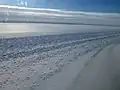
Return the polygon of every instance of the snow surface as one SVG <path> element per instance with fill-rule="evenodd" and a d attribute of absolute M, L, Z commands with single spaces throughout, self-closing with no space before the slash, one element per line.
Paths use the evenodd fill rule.
<path fill-rule="evenodd" d="M 111 44 L 115 43 L 116 40 L 118 40 L 119 32 L 104 32 L 100 33 L 88 33 L 57 35 L 36 36 L 26 37 L 3 38 L 0 39 L 0 90 L 67 90 L 69 86 L 77 76 L 84 67 L 88 65 L 91 60 L 104 48 Z"/>
<path fill-rule="evenodd" d="M 82 70 L 73 81 L 69 87 L 69 89 L 67 90 L 119 90 L 120 88 L 119 84 L 120 84 L 120 55 L 119 56 L 120 50 L 120 44 L 113 44 L 109 46 L 99 53 L 92 61 L 92 62 L 88 63 L 90 64 Z M 116 42 L 119 43 L 120 43 L 120 42 Z"/>

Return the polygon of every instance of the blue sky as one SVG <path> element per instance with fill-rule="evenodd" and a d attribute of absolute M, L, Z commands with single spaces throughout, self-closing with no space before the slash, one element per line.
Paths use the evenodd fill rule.
<path fill-rule="evenodd" d="M 120 0 L 0 0 L 0 4 L 3 4 L 16 5 L 19 3 L 19 5 L 21 1 L 27 2 L 28 3 L 27 6 L 30 7 L 45 8 L 59 9 L 70 10 L 86 11 L 91 12 L 120 12 Z"/>

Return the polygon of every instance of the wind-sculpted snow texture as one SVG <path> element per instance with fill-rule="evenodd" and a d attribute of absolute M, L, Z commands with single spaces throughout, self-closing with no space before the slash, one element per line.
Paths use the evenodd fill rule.
<path fill-rule="evenodd" d="M 103 32 L 85 33 L 73 34 L 55 35 L 37 36 L 15 37 L 9 38 L 5 38 L 5 37 L 0 39 L 0 90 L 34 90 L 33 88 L 37 87 L 41 90 L 41 83 L 55 76 L 56 74 L 61 72 L 63 67 L 74 62 L 75 62 L 80 59 L 78 58 L 82 56 L 89 52 L 95 51 L 91 57 L 95 57 L 99 52 L 101 50 L 105 47 L 113 43 L 117 39 L 115 38 L 119 36 L 120 32 L 113 32 L 109 31 L 111 32 Z"/>

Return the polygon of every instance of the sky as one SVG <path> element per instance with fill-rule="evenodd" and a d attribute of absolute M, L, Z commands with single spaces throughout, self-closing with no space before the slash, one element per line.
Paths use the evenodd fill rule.
<path fill-rule="evenodd" d="M 13 19 L 13 23 L 15 21 L 16 23 L 6 24 L 8 23 L 0 23 L 0 34 L 10 34 L 12 35 L 18 33 L 27 33 L 24 35 L 28 35 L 31 33 L 33 34 L 34 32 L 36 36 L 36 32 L 37 33 L 40 35 L 56 34 L 69 33 L 87 32 L 94 31 L 120 30 L 120 14 L 118 13 L 113 13 L 89 12 L 76 11 L 60 10 L 55 9 L 37 8 L 31 8 L 14 6 L 4 5 L 0 5 L 0 21 L 12 21 Z M 44 22 L 42 23 L 22 23 L 18 24 L 19 21 L 28 22 Z M 2 14 L 8 12 L 9 10 L 9 14 Z M 49 24 L 46 23 L 48 22 Z M 52 24 L 55 23 L 57 24 Z"/>
<path fill-rule="evenodd" d="M 0 0 L 0 4 L 15 5 L 23 6 L 39 8 L 48 8 L 55 9 L 70 10 L 80 11 L 95 12 L 120 12 L 120 0 Z"/>
<path fill-rule="evenodd" d="M 16 22 L 17 21 L 23 21 L 23 22 L 27 21 L 32 22 L 32 21 L 37 22 L 45 22 L 60 23 L 56 25 L 52 24 L 8 24 L 4 24 L 0 23 L 0 34 L 9 33 L 12 35 L 14 34 L 12 33 L 34 33 L 32 32 L 38 33 L 45 34 L 43 35 L 58 33 L 72 33 L 88 31 L 96 31 L 115 30 L 120 30 L 120 13 L 117 12 L 120 12 L 120 1 L 118 0 L 73 0 L 0 0 L 0 21 L 7 21 L 12 20 Z M 61 23 L 71 23 L 69 22 L 75 23 L 74 25 L 73 25 L 63 24 L 65 25 L 59 24 Z M 80 25 L 77 25 L 76 23 L 80 23 Z M 17 7 L 20 6 L 22 7 Z M 8 12 L 9 10 L 9 14 Z M 81 24 L 82 22 L 82 26 Z"/>

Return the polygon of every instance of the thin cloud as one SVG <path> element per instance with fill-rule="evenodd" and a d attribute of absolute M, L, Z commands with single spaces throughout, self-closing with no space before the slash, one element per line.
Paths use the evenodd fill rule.
<path fill-rule="evenodd" d="M 16 22 L 14 21 L 19 22 L 19 21 L 28 22 L 46 22 L 50 23 L 48 22 L 54 23 L 63 24 L 68 22 L 68 25 L 71 21 L 71 24 L 84 24 L 91 25 L 91 24 L 95 25 L 99 24 L 98 25 L 120 26 L 120 14 L 118 13 L 104 13 L 88 12 L 81 12 L 69 11 L 65 11 L 53 9 L 37 8 L 30 8 L 14 6 L 2 5 L 0 5 L 0 9 L 1 17 L 2 18 L 1 22 L 4 21 L 9 21 L 7 22 L 11 21 Z M 1 13 L 6 13 L 6 17 L 1 15 L 3 14 Z"/>
<path fill-rule="evenodd" d="M 54 9 L 36 8 L 30 8 L 14 6 L 2 5 L 0 5 L 0 22 L 2 23 L 6 23 L 6 24 L 0 24 L 0 28 L 2 28 L 2 30 L 0 33 L 19 33 L 38 32 L 43 34 L 64 33 L 74 33 L 84 31 L 92 31 L 116 30 L 120 30 L 120 14 L 118 13 L 99 13 L 93 12 L 69 11 L 58 10 Z M 23 24 L 16 24 L 18 23 L 25 23 Z M 11 24 L 10 23 L 14 23 L 15 24 Z M 42 24 L 39 24 L 40 23 Z"/>

